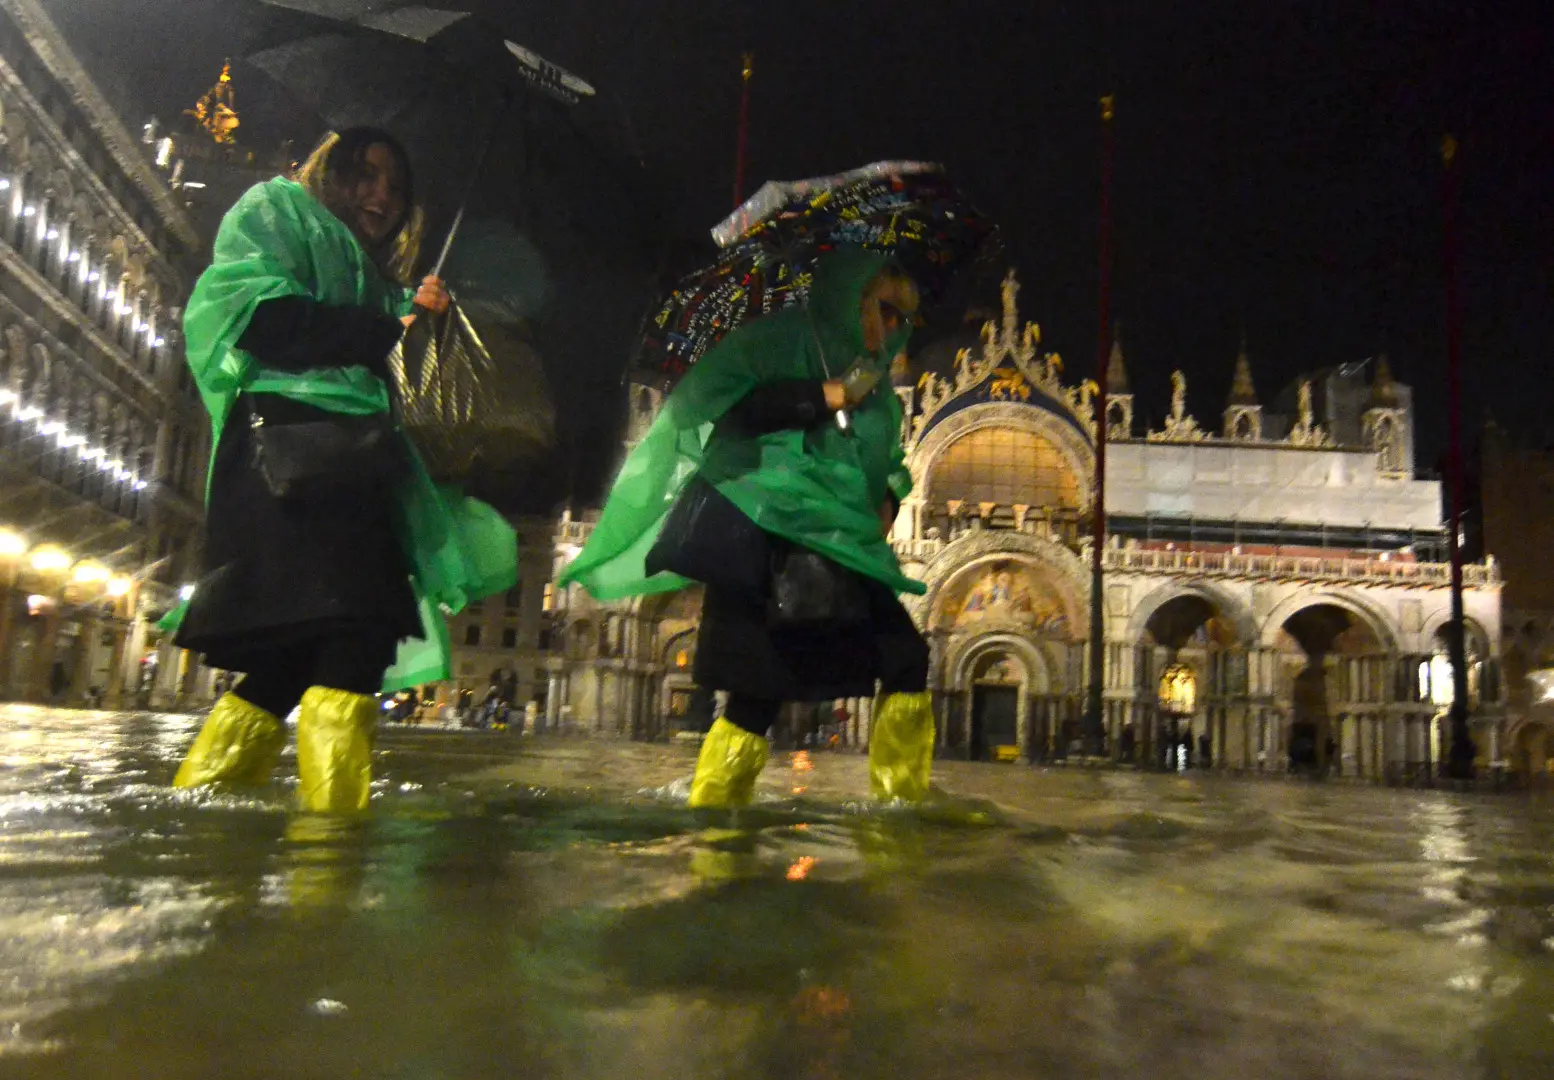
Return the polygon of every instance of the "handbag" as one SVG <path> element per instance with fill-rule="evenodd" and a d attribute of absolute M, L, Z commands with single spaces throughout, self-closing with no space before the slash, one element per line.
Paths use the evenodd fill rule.
<path fill-rule="evenodd" d="M 774 628 L 816 628 L 822 626 L 851 626 L 867 622 L 870 617 L 869 595 L 861 577 L 818 552 L 796 545 L 778 545 L 772 555 L 770 586 L 767 608 L 768 624 Z"/>
<path fill-rule="evenodd" d="M 454 301 L 443 315 L 420 314 L 388 358 L 389 380 L 406 436 L 411 440 L 435 481 L 470 486 L 475 479 L 508 477 L 554 443 L 555 418 L 541 359 L 528 331 L 485 306 Z"/>
<path fill-rule="evenodd" d="M 697 475 L 687 482 L 665 520 L 658 537 L 643 563 L 648 575 L 667 571 L 715 588 L 738 591 L 758 600 L 767 594 L 770 542 L 766 533 L 709 482 Z"/>
<path fill-rule="evenodd" d="M 390 414 L 333 414 L 329 419 L 291 423 L 267 423 L 256 405 L 250 408 L 253 464 L 271 495 L 282 500 L 323 500 L 392 486 L 408 474 L 409 465 Z"/>

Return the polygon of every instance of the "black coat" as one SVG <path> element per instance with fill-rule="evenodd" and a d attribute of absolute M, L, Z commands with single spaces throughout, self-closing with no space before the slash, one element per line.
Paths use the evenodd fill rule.
<path fill-rule="evenodd" d="M 328 420 L 327 412 L 279 396 L 239 394 L 212 461 L 202 576 L 175 641 L 182 647 L 204 653 L 208 664 L 248 672 L 275 648 L 364 628 L 383 638 L 418 635 L 420 624 L 409 580 L 409 568 L 394 531 L 392 492 L 365 487 L 330 503 L 278 499 L 271 495 L 255 465 L 251 422 L 256 406 L 266 425 Z M 239 344 L 266 368 L 292 371 L 359 364 L 379 372 L 403 329 L 396 318 L 365 308 L 330 307 L 300 297 L 268 301 L 257 308 Z"/>
<path fill-rule="evenodd" d="M 911 692 L 925 690 L 929 658 L 927 644 L 891 588 L 866 576 L 844 569 L 858 581 L 869 599 L 869 621 L 850 625 L 794 629 L 769 626 L 765 601 L 741 591 L 706 587 L 694 665 L 694 679 L 704 687 L 771 701 L 819 701 L 874 695 L 877 679 L 885 692 Z M 756 388 L 719 422 L 737 425 L 750 435 L 831 422 L 819 381 L 802 380 L 772 383 Z M 790 542 L 767 536 L 774 551 Z"/>

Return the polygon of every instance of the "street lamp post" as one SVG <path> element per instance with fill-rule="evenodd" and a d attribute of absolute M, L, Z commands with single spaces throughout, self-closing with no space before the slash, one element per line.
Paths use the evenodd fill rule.
<path fill-rule="evenodd" d="M 1447 313 L 1449 444 L 1448 456 L 1450 516 L 1451 618 L 1447 641 L 1452 672 L 1453 698 L 1449 711 L 1451 739 L 1446 772 L 1452 779 L 1472 779 L 1476 752 L 1469 725 L 1462 557 L 1462 508 L 1461 383 L 1460 364 L 1461 342 L 1461 312 L 1458 285 L 1458 261 L 1456 140 L 1448 134 L 1441 145 L 1444 168 L 1443 209 L 1443 255 Z"/>
<path fill-rule="evenodd" d="M 1090 675 L 1082 728 L 1084 752 L 1090 756 L 1100 756 L 1105 750 L 1104 702 L 1103 697 L 1105 657 L 1103 586 L 1103 562 L 1106 531 L 1105 508 L 1105 478 L 1107 435 L 1108 376 L 1110 321 L 1109 301 L 1110 289 L 1111 235 L 1110 193 L 1112 165 L 1112 121 L 1114 113 L 1114 97 L 1108 94 L 1101 99 L 1102 139 L 1102 161 L 1099 246 L 1100 250 L 1099 329 L 1095 406 L 1095 478 L 1093 487 L 1091 588 L 1089 649 L 1090 657 Z"/>

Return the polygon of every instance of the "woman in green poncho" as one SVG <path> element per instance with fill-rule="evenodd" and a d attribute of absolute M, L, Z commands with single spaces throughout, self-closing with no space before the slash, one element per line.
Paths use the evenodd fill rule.
<path fill-rule="evenodd" d="M 926 686 L 929 649 L 895 594 L 924 588 L 902 574 L 885 535 L 911 485 L 901 445 L 902 408 L 883 375 L 906 341 L 918 302 L 915 286 L 886 257 L 847 246 L 818 259 L 806 309 L 788 309 L 738 329 L 700 360 L 671 393 L 650 431 L 624 463 L 594 533 L 560 581 L 580 583 L 601 600 L 682 588 L 690 582 L 663 567 L 690 572 L 662 533 L 677 499 L 698 499 L 720 535 L 698 539 L 717 572 L 748 562 L 781 566 L 795 552 L 819 554 L 832 563 L 831 583 L 854 597 L 849 618 L 828 622 L 789 625 L 771 599 L 773 579 L 762 578 L 759 589 L 738 587 L 708 572 L 695 664 L 697 683 L 729 694 L 726 706 L 704 740 L 691 790 L 691 806 L 723 807 L 747 804 L 767 754 L 766 734 L 783 703 L 880 694 L 870 737 L 871 786 L 877 796 L 919 800 L 926 794 L 933 742 L 933 718 Z"/>
<path fill-rule="evenodd" d="M 406 153 L 388 133 L 363 127 L 328 137 L 292 179 L 275 179 L 249 190 L 226 216 L 216 238 L 212 265 L 197 283 L 185 320 L 188 359 L 213 421 L 204 573 L 177 627 L 176 641 L 218 667 L 247 673 L 242 682 L 219 700 L 174 780 L 177 786 L 260 783 L 267 778 L 286 739 L 282 717 L 299 705 L 298 758 L 301 800 L 307 810 L 348 811 L 367 807 L 377 692 L 404 639 L 447 637 L 436 603 L 455 610 L 468 600 L 510 587 L 517 569 L 513 531 L 488 508 L 433 489 L 413 450 L 397 432 L 348 470 L 324 448 L 302 454 L 324 474 L 311 492 L 276 487 L 277 431 L 343 431 L 349 417 L 371 419 L 388 413 L 387 360 L 418 306 L 445 311 L 449 298 L 436 278 L 427 278 L 414 295 L 405 284 L 416 257 L 422 223 Z"/>

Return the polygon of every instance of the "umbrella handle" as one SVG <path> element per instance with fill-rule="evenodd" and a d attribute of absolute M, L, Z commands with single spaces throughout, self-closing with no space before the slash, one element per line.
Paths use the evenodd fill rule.
<path fill-rule="evenodd" d="M 465 217 L 467 206 L 473 195 L 501 124 L 511 106 L 511 93 L 504 92 L 501 106 L 492 112 L 492 118 L 481 144 L 455 216 L 435 262 L 430 271 L 431 275 L 441 277 L 443 268 Z"/>

